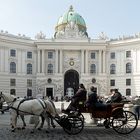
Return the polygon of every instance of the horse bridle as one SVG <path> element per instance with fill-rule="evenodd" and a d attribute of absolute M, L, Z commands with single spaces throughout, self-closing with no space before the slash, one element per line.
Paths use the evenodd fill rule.
<path fill-rule="evenodd" d="M 0 103 L 2 103 L 6 101 L 5 100 L 5 99 L 1 91 L 0 95 Z M 10 107 L 13 105 L 13 104 L 15 100 L 14 98 L 14 100 L 10 102 L 6 102 L 7 103 L 9 108 Z M 3 100 L 2 102 L 1 100 L 2 98 Z"/>
<path fill-rule="evenodd" d="M 3 96 L 1 95 L 3 95 L 1 91 L 0 95 L 0 103 L 6 102 L 5 101 L 5 100 Z M 1 100 L 2 98 L 3 100 L 2 102 Z"/>

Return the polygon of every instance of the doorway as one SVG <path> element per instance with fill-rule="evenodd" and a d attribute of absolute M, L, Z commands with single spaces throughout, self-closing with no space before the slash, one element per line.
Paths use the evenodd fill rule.
<path fill-rule="evenodd" d="M 53 88 L 46 88 L 46 96 L 52 100 L 53 98 Z"/>
<path fill-rule="evenodd" d="M 75 70 L 69 70 L 65 73 L 64 78 L 64 95 L 65 97 L 67 88 L 73 88 L 74 92 L 74 95 L 76 93 L 79 87 L 79 75 L 77 71 Z"/>

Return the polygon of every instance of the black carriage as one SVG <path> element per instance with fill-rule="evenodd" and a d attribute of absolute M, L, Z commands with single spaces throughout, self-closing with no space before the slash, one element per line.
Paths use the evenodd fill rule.
<path fill-rule="evenodd" d="M 62 116 L 61 119 L 57 120 L 58 123 L 63 127 L 64 131 L 68 133 L 69 134 L 77 134 L 81 132 L 83 130 L 84 126 L 84 115 L 83 117 L 82 113 L 91 113 L 93 118 L 97 118 L 104 119 L 104 123 L 103 123 L 105 128 L 109 128 L 112 127 L 117 133 L 122 134 L 128 134 L 132 132 L 136 129 L 138 124 L 138 120 L 135 114 L 129 111 L 126 111 L 123 109 L 124 105 L 123 103 L 115 103 L 108 105 L 106 109 L 101 111 L 95 108 L 90 109 L 90 108 L 85 107 L 84 102 L 79 102 L 78 109 L 79 110 Z"/>

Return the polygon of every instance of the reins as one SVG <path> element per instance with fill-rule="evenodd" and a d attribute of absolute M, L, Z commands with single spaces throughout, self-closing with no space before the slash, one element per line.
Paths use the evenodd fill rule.
<path fill-rule="evenodd" d="M 6 101 L 4 97 L 4 96 L 1 95 L 0 97 L 3 98 L 4 102 L 6 102 L 8 106 L 6 109 L 1 110 L 1 111 L 5 111 L 11 109 L 15 110 L 17 113 L 17 117 L 19 114 L 19 112 L 29 114 L 27 115 L 32 115 L 41 116 L 33 113 L 27 112 L 29 111 L 24 111 L 19 109 L 21 104 L 25 102 L 26 101 L 28 101 L 28 98 L 27 100 L 25 99 L 21 100 L 19 103 L 17 108 L 13 107 L 14 102 L 18 101 L 17 100 L 17 98 L 14 98 L 14 100 L 9 102 Z M 37 100 L 41 105 L 44 110 L 47 106 L 47 105 L 45 101 L 41 99 L 37 99 Z M 44 104 L 43 105 L 43 103 L 44 103 Z M 47 114 L 47 111 L 46 112 Z M 41 114 L 42 114 L 42 113 L 41 112 Z"/>

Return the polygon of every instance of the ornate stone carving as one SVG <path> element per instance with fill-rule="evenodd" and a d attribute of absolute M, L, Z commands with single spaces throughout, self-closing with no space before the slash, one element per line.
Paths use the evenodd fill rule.
<path fill-rule="evenodd" d="M 67 25 L 64 31 L 60 31 L 56 33 L 56 38 L 63 39 L 63 38 L 68 39 L 66 38 L 71 39 L 71 38 L 78 39 L 87 39 L 87 36 L 85 32 L 83 32 L 79 31 L 78 27 L 75 22 L 71 22 L 68 24 Z"/>
<path fill-rule="evenodd" d="M 63 86 L 61 84 L 57 84 L 56 89 L 56 93 L 59 95 L 63 95 Z"/>
<path fill-rule="evenodd" d="M 102 31 L 99 35 L 99 39 L 104 40 L 108 39 L 107 35 L 103 32 Z"/>
<path fill-rule="evenodd" d="M 76 58 L 72 58 L 72 61 L 71 58 L 67 58 L 65 59 L 64 60 L 64 72 L 65 72 L 70 69 L 74 69 L 79 72 L 80 72 L 80 60 Z M 70 61 L 71 62 L 75 63 L 72 65 L 70 65 Z"/>
<path fill-rule="evenodd" d="M 107 83 L 106 79 L 101 79 L 99 80 L 98 78 L 97 83 L 99 83 L 100 88 L 99 86 L 100 90 L 100 95 L 106 95 L 107 91 Z"/>
<path fill-rule="evenodd" d="M 35 37 L 35 39 L 45 39 L 46 37 L 46 35 L 41 31 L 38 33 L 37 34 Z"/>

